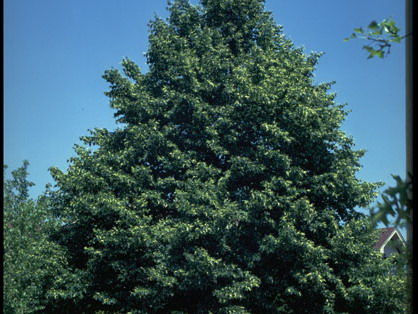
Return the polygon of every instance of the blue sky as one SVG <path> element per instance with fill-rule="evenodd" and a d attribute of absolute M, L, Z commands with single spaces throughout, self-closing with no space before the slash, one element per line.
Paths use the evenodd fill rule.
<path fill-rule="evenodd" d="M 24 159 L 30 160 L 30 179 L 37 184 L 30 192 L 35 197 L 43 191 L 45 184 L 52 181 L 47 169 L 53 165 L 65 170 L 68 159 L 74 155 L 73 146 L 88 130 L 96 127 L 115 128 L 113 113 L 104 94 L 108 87 L 101 76 L 105 70 L 114 67 L 119 68 L 122 57 L 128 57 L 138 63 L 143 70 L 147 69 L 143 53 L 147 51 L 148 37 L 148 23 L 154 16 L 167 17 L 166 0 L 143 1 L 139 0 L 77 0 L 67 1 L 45 0 L 4 0 L 4 162 L 11 170 L 19 167 Z M 266 0 L 266 9 L 272 11 L 276 22 L 284 27 L 284 32 L 298 47 L 304 47 L 306 52 L 321 51 L 325 53 L 318 64 L 315 78 L 317 82 L 337 81 L 331 91 L 337 93 L 336 103 L 347 103 L 350 112 L 342 128 L 353 137 L 357 147 L 368 151 L 361 161 L 363 167 L 358 176 L 366 181 L 383 181 L 392 186 L 394 182 L 389 174 L 405 174 L 405 126 L 404 117 L 405 89 L 404 43 L 393 47 L 391 54 L 385 59 L 367 59 L 367 53 L 361 48 L 364 43 L 359 40 L 344 43 L 343 39 L 351 34 L 353 28 L 368 25 L 370 21 L 393 17 L 401 28 L 405 30 L 404 1 L 382 0 Z"/>

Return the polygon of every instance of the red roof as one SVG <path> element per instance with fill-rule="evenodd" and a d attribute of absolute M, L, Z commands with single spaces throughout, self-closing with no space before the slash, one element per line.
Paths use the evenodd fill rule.
<path fill-rule="evenodd" d="M 376 243 L 374 247 L 379 250 L 386 241 L 392 235 L 395 230 L 395 228 L 394 227 L 390 227 L 388 228 L 382 228 L 378 230 L 382 233 L 380 233 L 380 237 L 378 241 Z"/>

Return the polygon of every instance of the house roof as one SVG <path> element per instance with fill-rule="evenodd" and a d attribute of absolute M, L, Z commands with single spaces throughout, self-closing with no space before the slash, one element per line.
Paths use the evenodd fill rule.
<path fill-rule="evenodd" d="M 379 250 L 382 250 L 384 247 L 390 240 L 394 235 L 398 235 L 396 236 L 402 241 L 400 242 L 404 242 L 404 240 L 402 236 L 397 230 L 397 229 L 393 227 L 388 227 L 390 228 L 383 228 L 379 229 L 380 233 L 380 235 L 379 239 L 376 243 L 374 247 Z"/>
<path fill-rule="evenodd" d="M 395 229 L 394 227 L 389 227 L 391 228 L 383 228 L 379 229 L 380 233 L 380 235 L 379 239 L 376 243 L 374 247 L 377 249 L 380 249 L 385 242 L 390 238 L 393 233 Z"/>

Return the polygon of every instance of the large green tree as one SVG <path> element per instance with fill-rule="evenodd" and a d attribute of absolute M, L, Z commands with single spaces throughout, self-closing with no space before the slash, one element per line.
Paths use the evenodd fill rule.
<path fill-rule="evenodd" d="M 306 55 L 284 36 L 261 0 L 203 0 L 196 7 L 183 0 L 178 0 L 169 5 L 170 15 L 166 21 L 158 18 L 151 21 L 147 57 L 149 71 L 145 74 L 129 59 L 122 60 L 123 74 L 115 69 L 106 71 L 104 77 L 110 84 L 109 96 L 120 126 L 115 132 L 97 128 L 83 139 L 84 145 L 76 146 L 76 154 L 66 172 L 51 169 L 57 186 L 50 204 L 63 224 L 54 239 L 68 251 L 70 264 L 82 273 L 82 296 L 72 304 L 79 312 L 194 313 L 314 313 L 358 312 L 397 313 L 403 310 L 402 277 L 389 273 L 389 266 L 373 248 L 374 236 L 355 207 L 367 205 L 374 197 L 376 185 L 363 182 L 356 177 L 362 152 L 353 149 L 353 140 L 339 129 L 346 113 L 329 92 L 330 84 L 314 84 L 313 75 L 319 54 Z"/>

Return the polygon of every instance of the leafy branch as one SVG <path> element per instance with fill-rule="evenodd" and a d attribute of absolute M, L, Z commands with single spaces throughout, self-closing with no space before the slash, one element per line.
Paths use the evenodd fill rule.
<path fill-rule="evenodd" d="M 344 41 L 348 41 L 352 39 L 358 38 L 366 40 L 370 43 L 363 46 L 363 49 L 367 50 L 369 54 L 368 59 L 372 58 L 376 56 L 382 58 L 389 54 L 393 43 L 399 43 L 406 37 L 411 34 L 400 35 L 400 30 L 393 19 L 389 18 L 388 19 L 384 19 L 380 22 L 372 21 L 365 30 L 362 27 L 354 28 L 354 32 L 352 33 L 350 37 L 345 38 Z"/>
<path fill-rule="evenodd" d="M 402 180 L 398 175 L 392 175 L 396 182 L 396 185 L 385 190 L 382 195 L 383 202 L 378 202 L 377 207 L 370 209 L 370 213 L 374 226 L 379 222 L 383 222 L 386 226 L 389 225 L 388 216 L 396 217 L 396 219 L 392 224 L 396 226 L 402 227 L 411 222 L 411 217 L 412 201 L 411 197 L 412 193 L 412 180 L 411 176 L 408 180 Z"/>

